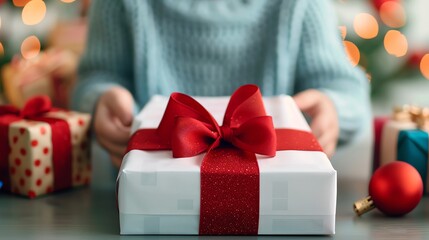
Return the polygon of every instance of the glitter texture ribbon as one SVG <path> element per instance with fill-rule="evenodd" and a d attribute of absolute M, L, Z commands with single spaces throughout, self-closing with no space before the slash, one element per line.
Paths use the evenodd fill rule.
<path fill-rule="evenodd" d="M 277 150 L 297 150 L 318 151 L 322 150 L 314 136 L 309 132 L 292 129 L 274 129 L 272 118 L 266 114 L 259 88 L 254 85 L 245 85 L 237 89 L 231 97 L 221 127 L 207 110 L 191 97 L 180 93 L 172 93 L 163 116 L 157 129 L 141 129 L 134 133 L 129 142 L 127 152 L 133 150 L 172 150 L 173 157 L 177 158 L 194 156 L 206 152 L 202 160 L 200 176 L 201 182 L 199 235 L 257 235 L 259 220 L 259 169 L 255 153 L 271 157 L 275 156 Z"/>
<path fill-rule="evenodd" d="M 71 172 L 72 167 L 71 158 L 72 151 L 71 146 L 71 136 L 70 129 L 66 121 L 60 119 L 44 117 L 44 114 L 50 111 L 55 111 L 58 109 L 53 109 L 49 97 L 45 96 L 39 96 L 29 99 L 21 110 L 11 105 L 0 106 L 0 180 L 4 182 L 5 188 L 6 190 L 10 190 L 9 166 L 8 156 L 10 151 L 9 134 L 9 125 L 14 122 L 19 121 L 23 119 L 46 122 L 51 126 L 52 132 L 52 145 L 53 149 L 52 158 L 54 170 L 54 189 L 57 190 L 63 189 L 71 186 L 72 177 Z"/>

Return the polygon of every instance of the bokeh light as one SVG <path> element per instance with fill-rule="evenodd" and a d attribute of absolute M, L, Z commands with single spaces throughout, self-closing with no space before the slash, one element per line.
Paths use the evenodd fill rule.
<path fill-rule="evenodd" d="M 76 0 L 61 0 L 62 2 L 67 3 L 71 3 L 75 1 Z"/>
<path fill-rule="evenodd" d="M 347 30 L 346 26 L 339 26 L 339 28 L 341 35 L 342 39 L 344 40 L 347 34 Z"/>
<path fill-rule="evenodd" d="M 386 34 L 384 40 L 384 46 L 387 52 L 391 55 L 393 55 L 397 57 L 401 57 L 405 55 L 407 53 L 408 49 L 408 42 L 405 36 L 400 32 L 396 30 L 389 30 Z"/>
<path fill-rule="evenodd" d="M 22 42 L 21 47 L 21 53 L 24 59 L 30 59 L 36 57 L 40 52 L 41 45 L 39 39 L 35 36 L 33 35 L 28 37 Z"/>
<path fill-rule="evenodd" d="M 425 78 L 429 80 L 429 54 L 425 54 L 422 59 L 420 63 L 420 68 L 421 72 Z"/>
<path fill-rule="evenodd" d="M 1 42 L 0 43 L 0 56 L 3 56 L 4 54 L 4 48 Z"/>
<path fill-rule="evenodd" d="M 343 41 L 346 52 L 350 61 L 353 66 L 355 66 L 359 63 L 360 59 L 360 52 L 357 46 L 353 43 L 349 41 Z"/>
<path fill-rule="evenodd" d="M 22 21 L 27 25 L 35 25 L 41 22 L 44 18 L 46 14 L 46 6 L 43 0 L 32 0 L 25 5 L 22 11 Z"/>
<path fill-rule="evenodd" d="M 379 26 L 377 21 L 371 14 L 365 13 L 361 13 L 357 15 L 356 15 L 353 23 L 354 29 L 357 35 L 364 39 L 371 39 L 377 36 L 379 31 Z"/>
<path fill-rule="evenodd" d="M 27 3 L 31 1 L 32 0 L 13 0 L 13 4 L 17 7 L 24 7 Z"/>
<path fill-rule="evenodd" d="M 394 28 L 398 28 L 404 26 L 406 21 L 406 14 L 404 9 L 402 5 L 399 3 L 395 1 L 388 1 L 384 3 L 383 4 L 380 9 L 380 17 L 384 24 L 385 24 L 390 27 Z"/>

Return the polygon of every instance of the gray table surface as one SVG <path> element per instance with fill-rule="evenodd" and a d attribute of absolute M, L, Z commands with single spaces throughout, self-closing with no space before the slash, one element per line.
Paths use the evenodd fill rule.
<path fill-rule="evenodd" d="M 32 200 L 5 194 L 0 194 L 0 239 L 86 239 L 197 239 L 211 239 L 220 237 L 176 236 L 120 236 L 118 217 L 116 206 L 115 194 L 113 190 L 92 190 L 88 188 L 82 188 L 62 192 Z M 373 211 L 359 218 L 355 216 L 352 210 L 352 203 L 357 199 L 364 196 L 367 191 L 367 182 L 345 181 L 339 180 L 336 225 L 336 234 L 332 236 L 288 236 L 229 237 L 235 239 L 268 239 L 291 238 L 305 239 L 309 238 L 332 239 L 429 239 L 429 205 L 428 197 L 424 197 L 416 209 L 407 216 L 399 218 L 390 218 L 386 217 L 378 211 Z"/>

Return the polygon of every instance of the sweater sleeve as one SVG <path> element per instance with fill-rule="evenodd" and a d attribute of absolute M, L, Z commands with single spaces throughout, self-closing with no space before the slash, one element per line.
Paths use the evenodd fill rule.
<path fill-rule="evenodd" d="M 121 0 L 94 0 L 91 4 L 89 19 L 88 37 L 87 42 L 86 49 L 80 61 L 77 84 L 72 95 L 72 108 L 84 112 L 92 112 L 100 95 L 113 86 L 121 86 L 131 91 L 133 76 L 133 72 L 131 42 L 129 27 L 127 24 L 125 10 Z"/>
<path fill-rule="evenodd" d="M 297 70 L 295 92 L 299 92 L 310 88 L 317 89 L 325 93 L 333 102 L 336 108 L 339 118 L 339 125 L 340 129 L 339 144 L 343 143 L 347 141 L 368 122 L 367 120 L 371 113 L 369 101 L 369 86 L 368 81 L 363 72 L 357 67 L 353 67 L 348 60 L 343 47 L 335 18 L 335 13 L 329 0 L 319 0 L 315 1 L 307 1 L 308 3 L 303 21 L 300 48 L 297 63 Z"/>

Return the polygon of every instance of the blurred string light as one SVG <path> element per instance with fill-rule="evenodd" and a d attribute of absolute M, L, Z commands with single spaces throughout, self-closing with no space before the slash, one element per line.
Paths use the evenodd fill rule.
<path fill-rule="evenodd" d="M 21 53 L 24 59 L 30 59 L 36 57 L 40 52 L 41 45 L 39 39 L 35 36 L 33 35 L 28 37 L 22 42 L 21 47 Z"/>
<path fill-rule="evenodd" d="M 425 54 L 422 59 L 420 63 L 420 69 L 422 74 L 425 78 L 429 80 L 429 54 Z"/>
<path fill-rule="evenodd" d="M 366 39 L 370 39 L 375 38 L 378 34 L 379 30 L 379 26 L 377 21 L 374 16 L 368 13 L 359 13 L 359 14 L 355 16 L 353 24 L 356 34 L 362 38 Z"/>
<path fill-rule="evenodd" d="M 35 25 L 41 22 L 44 18 L 46 14 L 46 4 L 41 0 L 32 0 L 25 5 L 22 11 L 22 21 L 27 25 Z"/>
<path fill-rule="evenodd" d="M 0 56 L 3 56 L 4 54 L 4 48 L 1 42 L 0 43 Z"/>
<path fill-rule="evenodd" d="M 405 55 L 407 53 L 408 49 L 408 45 L 407 38 L 400 32 L 396 30 L 389 30 L 386 34 L 384 40 L 384 46 L 386 50 L 389 54 L 397 57 L 401 57 Z"/>
<path fill-rule="evenodd" d="M 355 66 L 359 63 L 360 59 L 360 52 L 358 48 L 353 42 L 347 41 L 343 41 L 344 46 L 346 50 L 346 52 L 350 61 L 353 66 Z"/>
<path fill-rule="evenodd" d="M 13 2 L 14 6 L 19 7 L 24 7 L 27 3 L 31 1 L 32 0 L 13 0 Z"/>
<path fill-rule="evenodd" d="M 75 1 L 76 0 L 61 0 L 62 2 L 67 3 L 71 3 Z"/>
<path fill-rule="evenodd" d="M 339 26 L 339 28 L 343 42 L 344 47 L 349 60 L 353 66 L 355 66 L 359 63 L 360 59 L 360 52 L 357 46 L 352 42 L 345 40 L 347 33 L 347 27 L 345 26 Z"/>
<path fill-rule="evenodd" d="M 405 25 L 406 21 L 406 14 L 404 9 L 402 5 L 399 3 L 395 1 L 388 1 L 384 3 L 381 6 L 379 11 L 380 17 L 384 24 L 390 27 L 395 28 L 399 28 Z"/>

